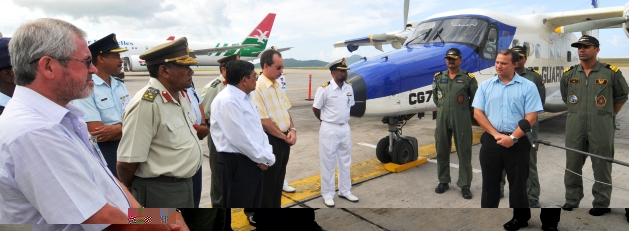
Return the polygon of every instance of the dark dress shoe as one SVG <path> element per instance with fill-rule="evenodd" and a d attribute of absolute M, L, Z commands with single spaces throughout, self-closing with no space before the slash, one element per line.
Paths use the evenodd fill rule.
<path fill-rule="evenodd" d="M 572 211 L 574 207 L 575 208 L 578 208 L 578 206 L 574 206 L 570 204 L 567 203 L 563 205 L 562 208 L 563 210 L 568 211 Z"/>
<path fill-rule="evenodd" d="M 449 187 L 448 183 L 439 183 L 437 187 L 435 188 L 435 192 L 439 194 L 441 194 L 445 192 L 445 191 L 449 189 Z"/>
<path fill-rule="evenodd" d="M 610 208 L 593 208 L 589 210 L 589 214 L 593 216 L 601 216 L 612 211 L 611 210 Z"/>
<path fill-rule="evenodd" d="M 558 230 L 557 226 L 550 226 L 542 225 L 542 230 L 545 231 L 558 231 Z"/>
<path fill-rule="evenodd" d="M 627 219 L 628 224 L 629 222 L 629 209 L 625 209 L 626 212 L 625 215 Z"/>
<path fill-rule="evenodd" d="M 473 195 L 470 190 L 471 189 L 462 189 L 462 197 L 465 199 L 472 199 Z"/>
<path fill-rule="evenodd" d="M 538 200 L 530 199 L 529 200 L 529 208 L 541 208 L 541 205 Z"/>
<path fill-rule="evenodd" d="M 528 226 L 528 222 L 527 221 L 521 222 L 514 218 L 515 219 L 512 219 L 503 225 L 503 226 L 506 230 L 513 231 L 518 230 L 522 227 L 526 227 Z"/>

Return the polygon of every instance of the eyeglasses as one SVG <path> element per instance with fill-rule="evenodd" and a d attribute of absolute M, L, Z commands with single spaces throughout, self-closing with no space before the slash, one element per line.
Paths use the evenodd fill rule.
<path fill-rule="evenodd" d="M 79 59 L 71 58 L 57 58 L 49 56 L 50 57 L 54 59 L 56 59 L 60 61 L 71 60 L 82 62 L 86 67 L 88 70 L 92 64 L 92 59 L 91 57 L 83 60 Z M 28 63 L 31 64 L 32 64 L 38 61 L 44 57 L 40 57 Z"/>
<path fill-rule="evenodd" d="M 279 71 L 280 70 L 284 69 L 284 66 L 278 66 L 276 69 Z"/>

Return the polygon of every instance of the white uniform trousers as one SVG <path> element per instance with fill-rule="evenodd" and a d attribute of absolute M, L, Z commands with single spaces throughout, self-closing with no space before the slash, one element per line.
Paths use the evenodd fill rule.
<path fill-rule="evenodd" d="M 319 147 L 321 174 L 321 193 L 323 198 L 333 198 L 335 193 L 335 167 L 338 162 L 338 175 L 339 195 L 349 195 L 351 187 L 350 169 L 351 161 L 351 149 L 352 145 L 351 140 L 351 133 L 349 124 L 345 123 L 343 125 L 331 123 L 322 122 L 320 127 L 319 136 Z"/>

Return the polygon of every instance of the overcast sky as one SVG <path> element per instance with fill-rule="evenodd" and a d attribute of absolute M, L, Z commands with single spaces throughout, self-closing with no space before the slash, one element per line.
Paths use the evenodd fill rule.
<path fill-rule="evenodd" d="M 52 17 L 69 21 L 87 32 L 89 38 L 99 38 L 113 32 L 117 34 L 119 40 L 132 38 L 155 39 L 164 39 L 172 35 L 179 37 L 184 36 L 196 41 L 237 43 L 242 41 L 261 20 L 269 13 L 277 13 L 269 44 L 278 47 L 295 47 L 291 50 L 284 52 L 284 57 L 302 60 L 315 59 L 330 61 L 345 56 L 351 55 L 346 48 L 334 48 L 333 43 L 347 39 L 362 37 L 374 33 L 380 33 L 401 30 L 403 26 L 403 0 L 185 0 L 0 0 L 0 4 L 3 8 L 0 19 L 0 32 L 5 36 L 10 36 L 23 22 L 43 17 Z M 516 1 L 462 0 L 410 0 L 409 21 L 420 21 L 429 16 L 441 12 L 471 8 L 481 8 L 516 14 L 528 14 L 534 12 L 556 12 L 590 8 L 591 0 L 563 0 L 559 1 L 539 0 Z M 600 30 L 601 51 L 598 57 L 629 57 L 629 40 L 621 29 Z M 381 53 L 372 47 L 362 47 L 353 53 L 369 57 Z M 600 0 L 600 7 L 623 6 L 627 0 Z M 384 45 L 385 51 L 393 50 L 389 45 Z"/>

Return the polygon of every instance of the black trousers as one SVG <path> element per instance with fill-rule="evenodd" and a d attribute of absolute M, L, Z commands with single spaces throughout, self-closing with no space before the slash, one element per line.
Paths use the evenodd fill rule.
<path fill-rule="evenodd" d="M 195 208 L 199 208 L 200 201 L 202 189 L 202 166 L 201 166 L 195 175 L 192 176 L 193 191 L 194 207 Z"/>
<path fill-rule="evenodd" d="M 529 172 L 529 163 L 531 143 L 526 136 L 521 137 L 518 142 L 508 149 L 496 143 L 494 137 L 485 132 L 481 137 L 482 144 L 479 155 L 482 172 L 482 183 L 481 208 L 498 208 L 500 197 L 500 185 L 503 169 L 506 171 L 507 179 L 509 183 L 509 198 L 510 208 L 529 208 L 526 184 Z"/>
<path fill-rule="evenodd" d="M 100 149 L 107 164 L 108 169 L 112 172 L 113 176 L 117 178 L 117 172 L 116 168 L 117 158 L 117 151 L 120 141 L 121 140 L 115 140 L 117 141 L 112 141 L 98 142 L 98 145 Z"/>
<path fill-rule="evenodd" d="M 223 231 L 226 221 L 225 217 L 226 213 L 226 209 L 222 208 L 181 208 L 180 210 L 183 218 L 190 231 Z"/>
<path fill-rule="evenodd" d="M 283 140 L 276 137 L 266 132 L 270 144 L 273 148 L 273 152 L 276 158 L 276 162 L 265 171 L 264 172 L 264 185 L 262 195 L 262 203 L 260 208 L 281 208 L 282 187 L 286 172 L 286 167 L 289 159 L 290 145 Z"/>
<path fill-rule="evenodd" d="M 254 221 L 256 222 L 256 230 L 259 231 L 292 230 L 302 230 L 306 231 L 315 230 L 320 227 L 315 220 L 315 214 L 314 209 L 310 208 L 263 208 L 261 209 L 255 209 Z"/>
<path fill-rule="evenodd" d="M 263 172 L 257 165 L 257 164 L 247 157 L 238 153 L 229 153 L 219 152 L 218 157 L 218 166 L 223 192 L 223 208 L 259 208 L 262 199 L 263 177 Z"/>
<path fill-rule="evenodd" d="M 561 208 L 541 208 L 540 219 L 543 225 L 556 227 L 560 220 Z M 513 208 L 513 218 L 519 221 L 528 221 L 531 217 L 531 213 L 529 208 Z"/>

